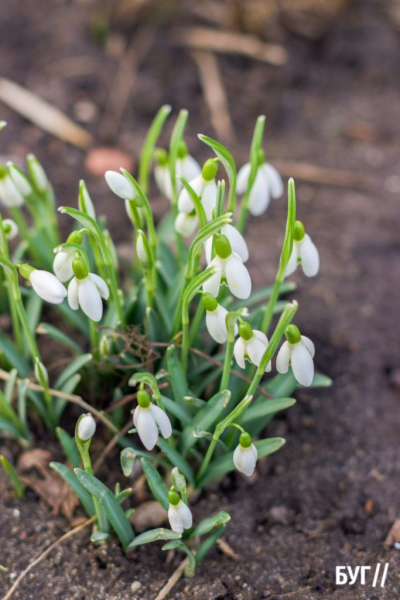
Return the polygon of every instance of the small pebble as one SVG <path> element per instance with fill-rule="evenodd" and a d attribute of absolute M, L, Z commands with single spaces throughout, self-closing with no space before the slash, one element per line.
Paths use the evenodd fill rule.
<path fill-rule="evenodd" d="M 141 585 L 141 582 L 137 581 L 134 581 L 131 585 L 131 590 L 134 594 L 136 592 L 140 589 Z"/>

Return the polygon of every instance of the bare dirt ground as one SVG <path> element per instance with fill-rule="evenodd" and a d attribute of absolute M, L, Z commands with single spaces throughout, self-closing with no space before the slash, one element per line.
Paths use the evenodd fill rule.
<path fill-rule="evenodd" d="M 256 476 L 250 482 L 236 475 L 226 479 L 222 487 L 205 493 L 195 507 L 195 517 L 226 509 L 232 517 L 224 538 L 239 556 L 237 562 L 215 549 L 199 569 L 194 580 L 180 580 L 170 597 L 179 600 L 319 599 L 346 600 L 392 600 L 398 596 L 400 551 L 384 548 L 385 537 L 400 512 L 400 431 L 398 294 L 400 283 L 399 203 L 400 187 L 400 81 L 397 75 L 400 40 L 372 2 L 350 8 L 322 41 L 314 44 L 294 37 L 288 37 L 289 65 L 278 69 L 240 57 L 220 57 L 219 61 L 237 137 L 248 144 L 256 115 L 267 114 L 267 154 L 270 159 L 306 162 L 363 175 L 375 181 L 368 189 L 321 185 L 298 181 L 299 214 L 320 250 L 323 268 L 316 281 L 298 277 L 299 325 L 316 343 L 318 368 L 335 379 L 332 390 L 300 392 L 297 405 L 271 424 L 268 432 L 285 436 L 288 443 L 278 454 L 261 463 Z M 8 1 L 2 9 L 0 24 L 0 64 L 2 74 L 26 85 L 76 118 L 82 113 L 82 101 L 95 104 L 95 117 L 84 126 L 97 133 L 98 143 L 114 143 L 135 155 L 148 123 L 161 102 L 190 109 L 189 141 L 192 151 L 207 156 L 194 135 L 199 131 L 213 135 L 195 67 L 186 52 L 169 47 L 161 33 L 139 72 L 118 133 L 101 139 L 102 116 L 117 65 L 113 56 L 95 45 L 88 34 L 86 5 L 16 2 Z M 91 547 L 87 530 L 64 542 L 25 578 L 13 596 L 17 600 L 103 600 L 152 599 L 180 562 L 177 555 L 169 565 L 159 547 L 145 546 L 126 556 L 116 543 L 100 549 Z M 7 109 L 0 112 L 10 125 L 1 137 L 1 153 L 16 159 L 33 150 L 45 163 L 53 177 L 60 203 L 76 203 L 77 179 L 84 176 L 119 242 L 125 242 L 124 206 L 109 195 L 102 180 L 85 171 L 85 154 L 42 133 Z M 49 508 L 30 491 L 24 500 L 16 500 L 1 471 L 0 562 L 10 570 L 0 576 L 0 589 L 4 594 L 18 574 L 48 545 L 71 527 L 65 518 L 51 516 Z M 285 202 L 275 201 L 265 216 L 248 224 L 253 280 L 260 286 L 272 280 L 277 263 L 285 215 Z M 336 565 L 374 565 L 389 562 L 386 586 L 373 588 L 370 574 L 365 586 L 336 586 Z M 72 56 L 90 58 L 86 73 L 66 76 L 60 61 Z M 239 161 L 246 160 L 246 145 L 230 144 Z M 15 458 L 17 449 L 3 441 L 1 449 Z M 119 469 L 115 454 L 107 468 Z M 141 587 L 133 593 L 131 585 L 138 581 Z"/>

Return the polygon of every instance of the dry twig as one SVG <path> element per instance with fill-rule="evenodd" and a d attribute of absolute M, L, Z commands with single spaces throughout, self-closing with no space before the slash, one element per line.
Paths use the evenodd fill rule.
<path fill-rule="evenodd" d="M 169 579 L 166 584 L 160 591 L 154 600 L 164 600 L 178 582 L 186 568 L 189 563 L 189 558 L 185 558 L 184 560 L 178 567 L 173 574 Z"/>

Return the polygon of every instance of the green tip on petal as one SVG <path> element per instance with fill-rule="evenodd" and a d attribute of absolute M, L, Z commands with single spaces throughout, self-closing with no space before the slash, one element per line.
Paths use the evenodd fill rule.
<path fill-rule="evenodd" d="M 86 265 L 83 259 L 78 257 L 73 260 L 72 267 L 75 276 L 78 280 L 82 280 L 87 278 L 89 273 Z"/>
<path fill-rule="evenodd" d="M 296 325 L 292 324 L 286 328 L 285 333 L 287 340 L 290 344 L 295 344 L 301 341 L 301 336 L 299 328 Z"/>
<path fill-rule="evenodd" d="M 28 264 L 23 264 L 19 266 L 19 272 L 21 276 L 28 280 L 29 280 L 30 277 L 33 271 L 36 270 L 35 268 Z"/>
<path fill-rule="evenodd" d="M 244 321 L 240 323 L 239 328 L 239 335 L 245 340 L 250 340 L 253 336 L 253 331 L 251 325 L 247 322 Z"/>
<path fill-rule="evenodd" d="M 305 230 L 304 226 L 302 222 L 298 220 L 295 221 L 293 236 L 294 240 L 298 242 L 302 240 L 304 238 L 305 234 Z"/>
<path fill-rule="evenodd" d="M 232 253 L 230 242 L 226 236 L 221 234 L 214 236 L 214 246 L 216 254 L 221 258 L 224 259 L 228 258 Z"/>
<path fill-rule="evenodd" d="M 211 181 L 215 179 L 218 169 L 218 164 L 216 160 L 214 159 L 208 159 L 204 164 L 202 170 L 202 176 L 205 181 Z"/>
<path fill-rule="evenodd" d="M 181 500 L 179 494 L 175 491 L 172 489 L 171 489 L 168 494 L 168 498 L 171 505 L 176 506 L 180 503 Z"/>
<path fill-rule="evenodd" d="M 218 305 L 218 302 L 214 296 L 210 293 L 204 293 L 202 296 L 202 301 L 203 305 L 206 310 L 206 311 L 211 312 L 215 311 Z"/>
<path fill-rule="evenodd" d="M 137 398 L 138 404 L 141 408 L 148 408 L 150 405 L 151 399 L 150 401 L 150 396 L 146 390 L 139 390 L 137 394 Z"/>
<path fill-rule="evenodd" d="M 252 443 L 252 439 L 250 435 L 246 432 L 243 432 L 240 436 L 239 441 L 240 445 L 244 448 L 248 448 L 250 447 Z"/>

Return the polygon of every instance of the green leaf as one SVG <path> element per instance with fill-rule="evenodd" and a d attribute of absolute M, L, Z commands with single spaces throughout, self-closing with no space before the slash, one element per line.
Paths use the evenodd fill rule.
<path fill-rule="evenodd" d="M 205 557 L 213 547 L 224 532 L 226 525 L 222 525 L 216 528 L 207 539 L 201 544 L 199 546 L 197 550 L 195 560 L 196 558 L 196 568 L 200 564 Z"/>
<path fill-rule="evenodd" d="M 332 386 L 333 382 L 331 378 L 323 374 L 319 373 L 315 373 L 313 381 L 310 387 L 308 388 L 327 388 Z M 304 386 L 299 386 L 298 384 L 298 387 L 304 389 Z"/>
<path fill-rule="evenodd" d="M 30 372 L 30 368 L 28 363 L 24 357 L 17 349 L 13 342 L 0 330 L 0 351 L 3 355 L 9 365 L 17 369 L 19 376 L 23 377 L 27 377 Z"/>
<path fill-rule="evenodd" d="M 223 525 L 225 526 L 231 519 L 230 515 L 226 511 L 221 511 L 214 516 L 205 519 L 201 521 L 190 535 L 189 537 L 194 537 L 203 535 L 210 532 L 214 529 Z"/>
<path fill-rule="evenodd" d="M 278 412 L 286 409 L 292 406 L 296 403 L 296 400 L 292 398 L 284 398 L 272 399 L 270 400 L 264 397 L 260 398 L 254 404 L 247 409 L 242 419 L 242 424 L 246 429 L 246 426 L 265 417 L 269 417 L 272 416 Z"/>
<path fill-rule="evenodd" d="M 115 496 L 119 504 L 123 504 L 124 501 L 128 499 L 132 492 L 132 488 L 128 488 L 124 490 L 119 492 L 118 494 L 115 494 Z M 135 510 L 133 509 L 132 509 L 133 511 Z"/>
<path fill-rule="evenodd" d="M 234 159 L 230 153 L 223 145 L 207 136 L 201 134 L 198 135 L 199 139 L 213 150 L 223 165 L 227 173 L 230 187 L 229 193 L 228 212 L 234 212 L 236 197 L 236 167 Z"/>
<path fill-rule="evenodd" d="M 55 389 L 60 390 L 65 384 L 69 380 L 77 373 L 87 364 L 92 360 L 93 356 L 90 353 L 79 356 L 70 363 L 64 370 L 57 379 L 54 385 Z"/>
<path fill-rule="evenodd" d="M 139 183 L 146 194 L 148 191 L 148 183 L 150 167 L 153 156 L 154 148 L 160 135 L 165 122 L 171 111 L 171 106 L 167 105 L 163 105 L 158 111 L 148 131 L 141 150 L 139 160 Z"/>
<path fill-rule="evenodd" d="M 232 296 L 228 296 L 225 302 L 222 302 L 223 305 L 231 311 L 243 307 L 252 308 L 258 304 L 265 303 L 271 296 L 273 286 L 267 286 L 253 292 L 249 298 L 245 300 L 237 300 Z M 280 292 L 280 296 L 286 294 L 293 292 L 297 286 L 292 281 L 286 281 L 281 284 Z"/>
<path fill-rule="evenodd" d="M 6 380 L 4 393 L 8 403 L 11 403 L 13 398 L 15 386 L 18 374 L 17 369 L 12 369 L 9 373 L 9 378 L 7 381 Z"/>
<path fill-rule="evenodd" d="M 100 531 L 96 531 L 91 534 L 90 542 L 95 543 L 100 543 L 105 542 L 110 538 L 110 534 L 105 532 Z"/>
<path fill-rule="evenodd" d="M 12 464 L 8 461 L 6 457 L 0 454 L 0 462 L 5 470 L 16 492 L 18 498 L 20 498 L 24 496 L 25 487 Z"/>
<path fill-rule="evenodd" d="M 135 534 L 128 519 L 126 517 L 123 510 L 112 492 L 102 483 L 95 477 L 81 469 L 75 469 L 74 471 L 80 482 L 88 491 L 91 494 L 97 498 L 102 506 L 112 526 L 124 548 L 128 546 L 134 538 Z"/>
<path fill-rule="evenodd" d="M 58 390 L 66 394 L 72 394 L 75 390 L 81 380 L 81 376 L 79 374 L 75 374 L 66 381 Z M 64 411 L 65 407 L 68 403 L 68 400 L 58 397 L 54 399 L 55 403 L 55 416 L 57 423 L 61 416 Z"/>
<path fill-rule="evenodd" d="M 25 437 L 25 431 L 24 426 L 21 422 L 18 416 L 14 410 L 12 406 L 7 400 L 4 394 L 0 390 L 0 416 L 9 421 L 13 424 L 16 429 L 21 437 Z"/>
<path fill-rule="evenodd" d="M 132 474 L 135 462 L 138 455 L 136 451 L 132 448 L 124 448 L 120 455 L 121 466 L 123 471 L 124 476 L 128 477 Z"/>
<path fill-rule="evenodd" d="M 180 550 L 187 554 L 189 558 L 189 566 L 186 571 L 187 576 L 191 576 L 194 574 L 196 566 L 196 560 L 194 555 L 191 551 L 186 545 L 185 543 L 178 539 L 170 541 L 162 547 L 162 551 Z"/>
<path fill-rule="evenodd" d="M 70 349 L 73 353 L 79 355 L 83 353 L 82 347 L 78 344 L 71 338 L 63 332 L 54 326 L 47 323 L 40 323 L 37 328 L 36 333 L 40 335 L 46 335 L 52 339 L 64 345 Z"/>
<path fill-rule="evenodd" d="M 208 431 L 216 421 L 226 406 L 228 405 L 231 394 L 229 390 L 225 390 L 213 396 L 206 404 L 195 416 L 192 421 L 191 424 L 184 429 L 181 442 L 182 452 L 185 455 L 195 444 L 197 440 L 195 436 L 193 435 L 196 429 Z"/>
<path fill-rule="evenodd" d="M 157 470 L 149 460 L 145 458 L 142 458 L 141 461 L 142 468 L 147 480 L 150 489 L 155 499 L 159 501 L 166 511 L 169 507 L 168 490 Z"/>
<path fill-rule="evenodd" d="M 190 483 L 194 486 L 194 481 L 195 479 L 193 469 L 183 456 L 171 445 L 167 441 L 160 437 L 158 441 L 158 445 L 165 455 L 169 460 L 173 466 L 177 467 Z"/>
<path fill-rule="evenodd" d="M 41 315 L 43 304 L 43 300 L 36 294 L 31 294 L 27 303 L 26 308 L 26 312 L 27 314 L 29 327 L 31 331 L 35 331 L 37 327 Z"/>
<path fill-rule="evenodd" d="M 161 540 L 175 540 L 181 538 L 181 534 L 166 528 L 157 528 L 145 532 L 139 535 L 128 545 L 127 550 L 131 549 L 138 546 L 154 542 Z"/>
<path fill-rule="evenodd" d="M 70 470 L 67 466 L 61 463 L 57 462 L 51 462 L 50 467 L 60 475 L 68 484 L 74 492 L 78 498 L 87 513 L 90 517 L 95 515 L 95 510 L 92 497 L 91 495 L 80 482 L 74 472 Z"/>
<path fill-rule="evenodd" d="M 184 397 L 191 395 L 183 368 L 181 362 L 178 358 L 176 348 L 171 345 L 167 350 L 166 355 L 167 369 L 170 376 L 170 381 L 176 402 L 181 406 L 185 406 Z"/>
<path fill-rule="evenodd" d="M 192 416 L 188 408 L 184 405 L 180 405 L 173 400 L 165 396 L 162 396 L 162 402 L 167 412 L 178 418 L 182 425 L 185 426 L 190 424 L 192 420 Z"/>
<path fill-rule="evenodd" d="M 65 430 L 60 427 L 56 427 L 56 434 L 61 445 L 64 453 L 68 461 L 69 461 L 73 468 L 80 466 L 80 456 L 75 443 L 75 439 L 70 436 Z"/>
<path fill-rule="evenodd" d="M 206 473 L 203 478 L 199 483 L 198 487 L 202 487 L 211 481 L 221 477 L 227 473 L 235 469 L 233 461 L 233 451 L 218 458 L 213 462 L 209 466 Z M 281 448 L 284 444 L 285 440 L 281 438 L 270 438 L 261 440 L 255 442 L 259 458 L 266 456 L 275 452 Z"/>

